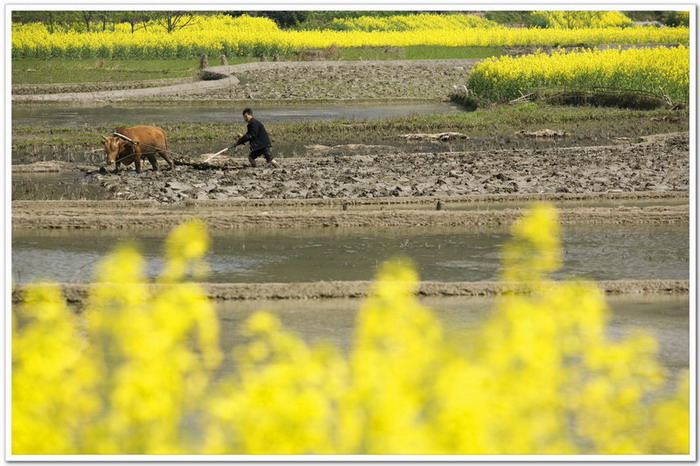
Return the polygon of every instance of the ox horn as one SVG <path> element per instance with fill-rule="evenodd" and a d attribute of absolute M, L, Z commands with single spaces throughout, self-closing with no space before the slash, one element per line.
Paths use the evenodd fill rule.
<path fill-rule="evenodd" d="M 108 139 L 108 138 L 102 135 L 103 136 L 101 136 L 104 141 L 107 141 Z"/>

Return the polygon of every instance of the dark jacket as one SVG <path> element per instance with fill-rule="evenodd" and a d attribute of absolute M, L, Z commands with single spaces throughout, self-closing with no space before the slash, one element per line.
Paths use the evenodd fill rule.
<path fill-rule="evenodd" d="M 253 151 L 272 146 L 271 141 L 267 132 L 263 124 L 253 117 L 247 124 L 247 133 L 238 140 L 235 145 L 239 145 L 249 141 L 250 143 L 250 150 Z"/>

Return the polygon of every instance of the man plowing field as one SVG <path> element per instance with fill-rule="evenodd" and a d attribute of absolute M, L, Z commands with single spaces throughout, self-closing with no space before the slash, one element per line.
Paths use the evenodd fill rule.
<path fill-rule="evenodd" d="M 271 141 L 267 132 L 263 124 L 258 120 L 253 117 L 253 111 L 249 108 L 245 108 L 242 113 L 244 119 L 247 123 L 247 130 L 246 134 L 237 134 L 238 139 L 234 145 L 228 148 L 235 148 L 239 145 L 249 142 L 250 148 L 250 153 L 248 158 L 252 167 L 257 167 L 256 159 L 264 155 L 266 162 L 279 169 L 279 164 L 275 161 L 271 151 Z"/>

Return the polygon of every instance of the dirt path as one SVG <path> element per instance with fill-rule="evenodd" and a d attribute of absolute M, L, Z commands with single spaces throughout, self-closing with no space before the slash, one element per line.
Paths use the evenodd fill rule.
<path fill-rule="evenodd" d="M 238 300 L 326 299 L 345 298 L 363 298 L 368 296 L 372 283 L 368 281 L 323 281 L 319 282 L 289 283 L 202 283 L 208 298 L 219 301 Z M 496 296 L 507 292 L 523 290 L 522 286 L 498 282 L 420 282 L 417 295 L 422 297 L 489 296 Z M 600 290 L 609 295 L 632 294 L 687 294 L 689 290 L 689 280 L 615 280 L 596 282 Z M 83 284 L 64 283 L 59 284 L 68 303 L 84 303 L 92 285 Z M 15 286 L 12 293 L 12 303 L 19 303 L 28 285 Z M 154 292 L 165 285 L 151 285 Z"/>
<path fill-rule="evenodd" d="M 309 100 L 434 99 L 446 97 L 454 87 L 464 84 L 469 69 L 479 60 L 473 59 L 444 59 L 440 60 L 348 61 L 260 62 L 206 68 L 202 73 L 205 79 L 186 83 L 142 88 L 83 92 L 67 92 L 45 93 L 45 87 L 37 87 L 33 94 L 30 87 L 24 86 L 21 94 L 14 94 L 11 101 L 19 103 L 56 102 L 80 102 L 81 104 L 146 100 L 172 100 L 181 101 L 206 99 L 217 100 Z"/>
<path fill-rule="evenodd" d="M 100 103 L 153 98 L 181 97 L 193 94 L 197 95 L 237 85 L 238 81 L 233 75 L 217 80 L 197 81 L 172 85 L 131 89 L 125 89 L 84 92 L 77 92 L 42 94 L 29 94 L 13 95 L 12 100 L 18 103 L 59 102 L 77 102 Z"/>

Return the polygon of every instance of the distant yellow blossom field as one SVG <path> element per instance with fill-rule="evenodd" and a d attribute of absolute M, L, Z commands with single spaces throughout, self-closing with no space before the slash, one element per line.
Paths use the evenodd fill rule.
<path fill-rule="evenodd" d="M 127 23 L 118 24 L 114 31 L 86 32 L 67 31 L 50 33 L 42 24 L 12 24 L 12 58 L 174 58 L 197 57 L 203 54 L 224 54 L 231 56 L 286 54 L 310 48 L 363 46 L 402 46 L 421 45 L 466 46 L 543 45 L 672 43 L 689 44 L 689 31 L 688 27 L 668 28 L 642 27 L 611 27 L 564 29 L 510 28 L 485 23 L 477 27 L 459 26 L 459 19 L 449 19 L 450 15 L 440 19 L 428 17 L 417 23 L 404 20 L 405 29 L 364 30 L 360 28 L 349 30 L 282 30 L 271 19 L 259 17 L 217 15 L 198 18 L 195 25 L 169 33 L 154 27 L 133 32 Z"/>

